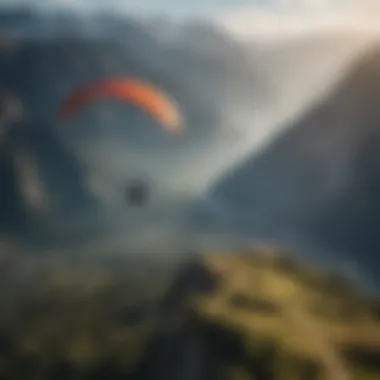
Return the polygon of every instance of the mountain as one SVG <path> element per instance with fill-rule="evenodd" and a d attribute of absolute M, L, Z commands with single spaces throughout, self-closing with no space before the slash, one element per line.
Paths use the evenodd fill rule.
<path fill-rule="evenodd" d="M 275 225 L 286 232 L 281 223 L 290 228 L 297 202 L 307 202 L 310 196 L 301 195 L 309 190 L 303 182 L 312 183 L 302 177 L 294 186 L 289 178 L 297 178 L 298 172 L 292 160 L 298 149 L 280 148 L 276 154 L 270 149 L 254 162 L 254 177 L 248 169 L 250 180 L 227 181 L 227 188 L 236 188 L 247 196 L 247 201 L 236 201 L 253 207 L 242 206 L 233 216 L 217 199 L 203 208 L 204 202 L 197 203 L 202 192 L 237 160 L 261 149 L 286 128 L 290 120 L 310 111 L 310 107 L 335 88 L 337 80 L 364 44 L 360 38 L 350 43 L 342 36 L 328 43 L 326 38 L 295 43 L 292 49 L 279 46 L 266 47 L 261 45 L 244 46 L 218 29 L 204 24 L 153 26 L 113 14 L 85 16 L 69 13 L 40 13 L 31 10 L 21 11 L 0 11 L 2 37 L 11 41 L 10 54 L 0 55 L 0 80 L 5 90 L 18 97 L 24 108 L 24 130 L 34 125 L 43 136 L 23 146 L 29 155 L 49 164 L 33 166 L 39 168 L 51 198 L 61 198 L 64 209 L 79 214 L 85 211 L 73 204 L 73 190 L 81 194 L 81 199 L 97 194 L 98 201 L 104 208 L 135 217 L 125 202 L 125 187 L 136 179 L 148 182 L 155 202 L 162 202 L 165 206 L 153 205 L 149 210 L 168 208 L 168 199 L 180 199 L 194 206 L 192 215 L 197 215 L 185 225 L 197 224 L 205 230 L 211 225 L 220 235 L 236 227 L 241 236 L 247 230 L 251 236 L 254 223 L 256 235 L 266 237 L 266 228 L 272 235 Z M 71 128 L 62 128 L 56 124 L 56 111 L 63 100 L 80 85 L 100 78 L 131 75 L 141 77 L 164 89 L 176 99 L 186 117 L 186 137 L 178 144 L 174 144 L 147 120 L 133 110 L 113 104 L 103 104 L 91 112 L 84 112 Z M 5 195 L 0 202 L 3 227 L 17 211 L 20 196 L 15 189 L 7 158 L 2 157 L 3 172 L 1 182 L 10 184 L 9 190 L 2 186 Z M 320 207 L 310 200 L 304 214 Z M 323 197 L 316 179 L 315 198 Z M 28 132 L 21 129 L 18 138 L 25 141 Z M 219 191 L 233 198 L 222 183 Z M 60 175 L 60 185 L 48 184 Z M 255 220 L 250 213 L 252 209 L 260 215 Z M 149 211 L 138 220 L 149 220 Z M 302 193 L 293 197 L 295 186 Z M 108 185 L 101 189 L 96 186 L 100 183 Z M 49 143 L 45 144 L 39 144 L 45 137 Z M 230 227 L 230 217 L 237 223 Z M 137 124 L 139 128 L 125 127 Z"/>
<path fill-rule="evenodd" d="M 380 219 L 380 208 L 378 200 L 380 188 L 380 156 L 378 150 L 380 139 L 380 48 L 374 48 L 370 53 L 357 60 L 356 64 L 330 96 L 316 104 L 312 109 L 293 123 L 259 156 L 248 160 L 218 183 L 212 191 L 210 197 L 222 202 L 238 220 L 240 230 L 249 235 L 259 236 L 300 246 L 306 251 L 335 252 L 338 258 L 350 261 L 364 267 L 364 273 L 376 278 L 380 265 L 378 230 Z"/>

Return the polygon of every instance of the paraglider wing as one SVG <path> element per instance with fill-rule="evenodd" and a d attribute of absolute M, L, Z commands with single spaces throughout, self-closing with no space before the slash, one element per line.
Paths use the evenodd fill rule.
<path fill-rule="evenodd" d="M 112 80 L 107 80 L 86 86 L 73 93 L 62 106 L 60 112 L 60 120 L 67 120 L 75 115 L 79 110 L 97 100 L 104 98 L 110 97 L 122 100 L 132 104 L 142 109 L 162 125 L 169 133 L 176 133 L 181 131 L 182 125 L 182 119 L 178 107 L 168 95 L 151 85 L 135 79 L 116 79 Z"/>

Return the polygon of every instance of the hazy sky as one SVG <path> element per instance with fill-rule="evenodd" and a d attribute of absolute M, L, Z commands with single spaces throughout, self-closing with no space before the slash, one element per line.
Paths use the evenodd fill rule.
<path fill-rule="evenodd" d="M 306 30 L 321 28 L 328 29 L 345 28 L 351 28 L 380 31 L 380 2 L 376 0 L 0 0 L 0 5 L 31 4 L 46 8 L 59 7 L 86 10 L 104 9 L 122 11 L 146 16 L 153 14 L 166 15 L 174 18 L 193 17 L 205 17 L 215 19 L 236 34 L 273 33 L 293 32 L 302 33 Z"/>
<path fill-rule="evenodd" d="M 46 6 L 64 6 L 87 7 L 115 7 L 122 8 L 128 11 L 148 12 L 153 11 L 163 11 L 174 14 L 207 14 L 229 10 L 230 11 L 249 8 L 254 9 L 265 9 L 274 12 L 283 11 L 300 12 L 311 12 L 315 13 L 318 10 L 328 11 L 337 10 L 343 10 L 355 8 L 368 9 L 380 8 L 380 3 L 376 0 L 0 0 L 0 4 L 30 4 Z"/>

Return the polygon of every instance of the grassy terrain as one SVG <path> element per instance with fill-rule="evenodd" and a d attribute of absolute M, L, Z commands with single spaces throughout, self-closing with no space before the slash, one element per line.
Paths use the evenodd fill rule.
<path fill-rule="evenodd" d="M 37 258 L 25 256 L 13 257 L 0 267 L 0 362 L 0 379 L 97 379 L 105 370 L 111 380 L 113 374 L 132 374 L 136 364 L 157 328 L 160 310 L 159 303 L 162 294 L 167 287 L 168 276 L 159 264 L 134 260 L 117 259 L 92 262 L 86 259 L 78 260 L 58 255 L 54 257 Z"/>
<path fill-rule="evenodd" d="M 191 295 L 186 304 L 196 314 L 213 351 L 220 353 L 219 364 L 227 378 L 233 380 L 343 380 L 347 379 L 372 380 L 380 378 L 380 314 L 375 301 L 367 299 L 343 279 L 286 258 L 274 251 L 253 249 L 246 253 L 230 255 L 206 255 L 201 264 L 217 284 L 212 291 L 206 291 Z M 162 321 L 162 299 L 174 280 L 168 265 L 146 260 L 128 260 L 114 258 L 91 260 L 58 255 L 38 259 L 27 255 L 5 255 L 4 249 L 0 270 L 0 379 L 85 379 L 92 380 L 109 379 L 146 379 L 137 375 L 140 362 L 146 357 Z M 186 315 L 179 314 L 179 321 Z"/>
<path fill-rule="evenodd" d="M 205 260 L 206 264 L 218 279 L 221 285 L 211 294 L 198 296 L 193 299 L 194 306 L 203 320 L 207 320 L 210 325 L 219 326 L 221 331 L 235 332 L 239 337 L 239 343 L 248 357 L 254 358 L 269 347 L 271 351 L 270 359 L 276 372 L 271 375 L 273 379 L 329 379 L 333 380 L 348 379 L 380 379 L 380 316 L 378 312 L 376 301 L 368 299 L 343 278 L 294 261 L 274 251 L 252 250 L 240 255 L 231 256 L 221 255 L 210 256 Z M 233 379 L 253 378 L 243 366 L 232 363 Z"/>

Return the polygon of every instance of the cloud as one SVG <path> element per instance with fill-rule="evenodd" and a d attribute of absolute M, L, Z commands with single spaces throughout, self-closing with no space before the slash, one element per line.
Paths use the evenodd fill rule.
<path fill-rule="evenodd" d="M 302 2 L 290 1 L 281 1 L 275 2 L 274 7 L 270 9 L 260 9 L 256 7 L 244 8 L 234 10 L 218 15 L 214 18 L 216 23 L 221 25 L 234 34 L 243 37 L 254 37 L 289 38 L 289 36 L 296 36 L 319 32 L 357 32 L 355 33 L 379 34 L 380 30 L 380 25 L 378 21 L 380 17 L 380 4 L 370 1 L 360 3 L 352 1 L 335 2 L 333 1 L 321 1 L 319 2 L 309 1 Z"/>

